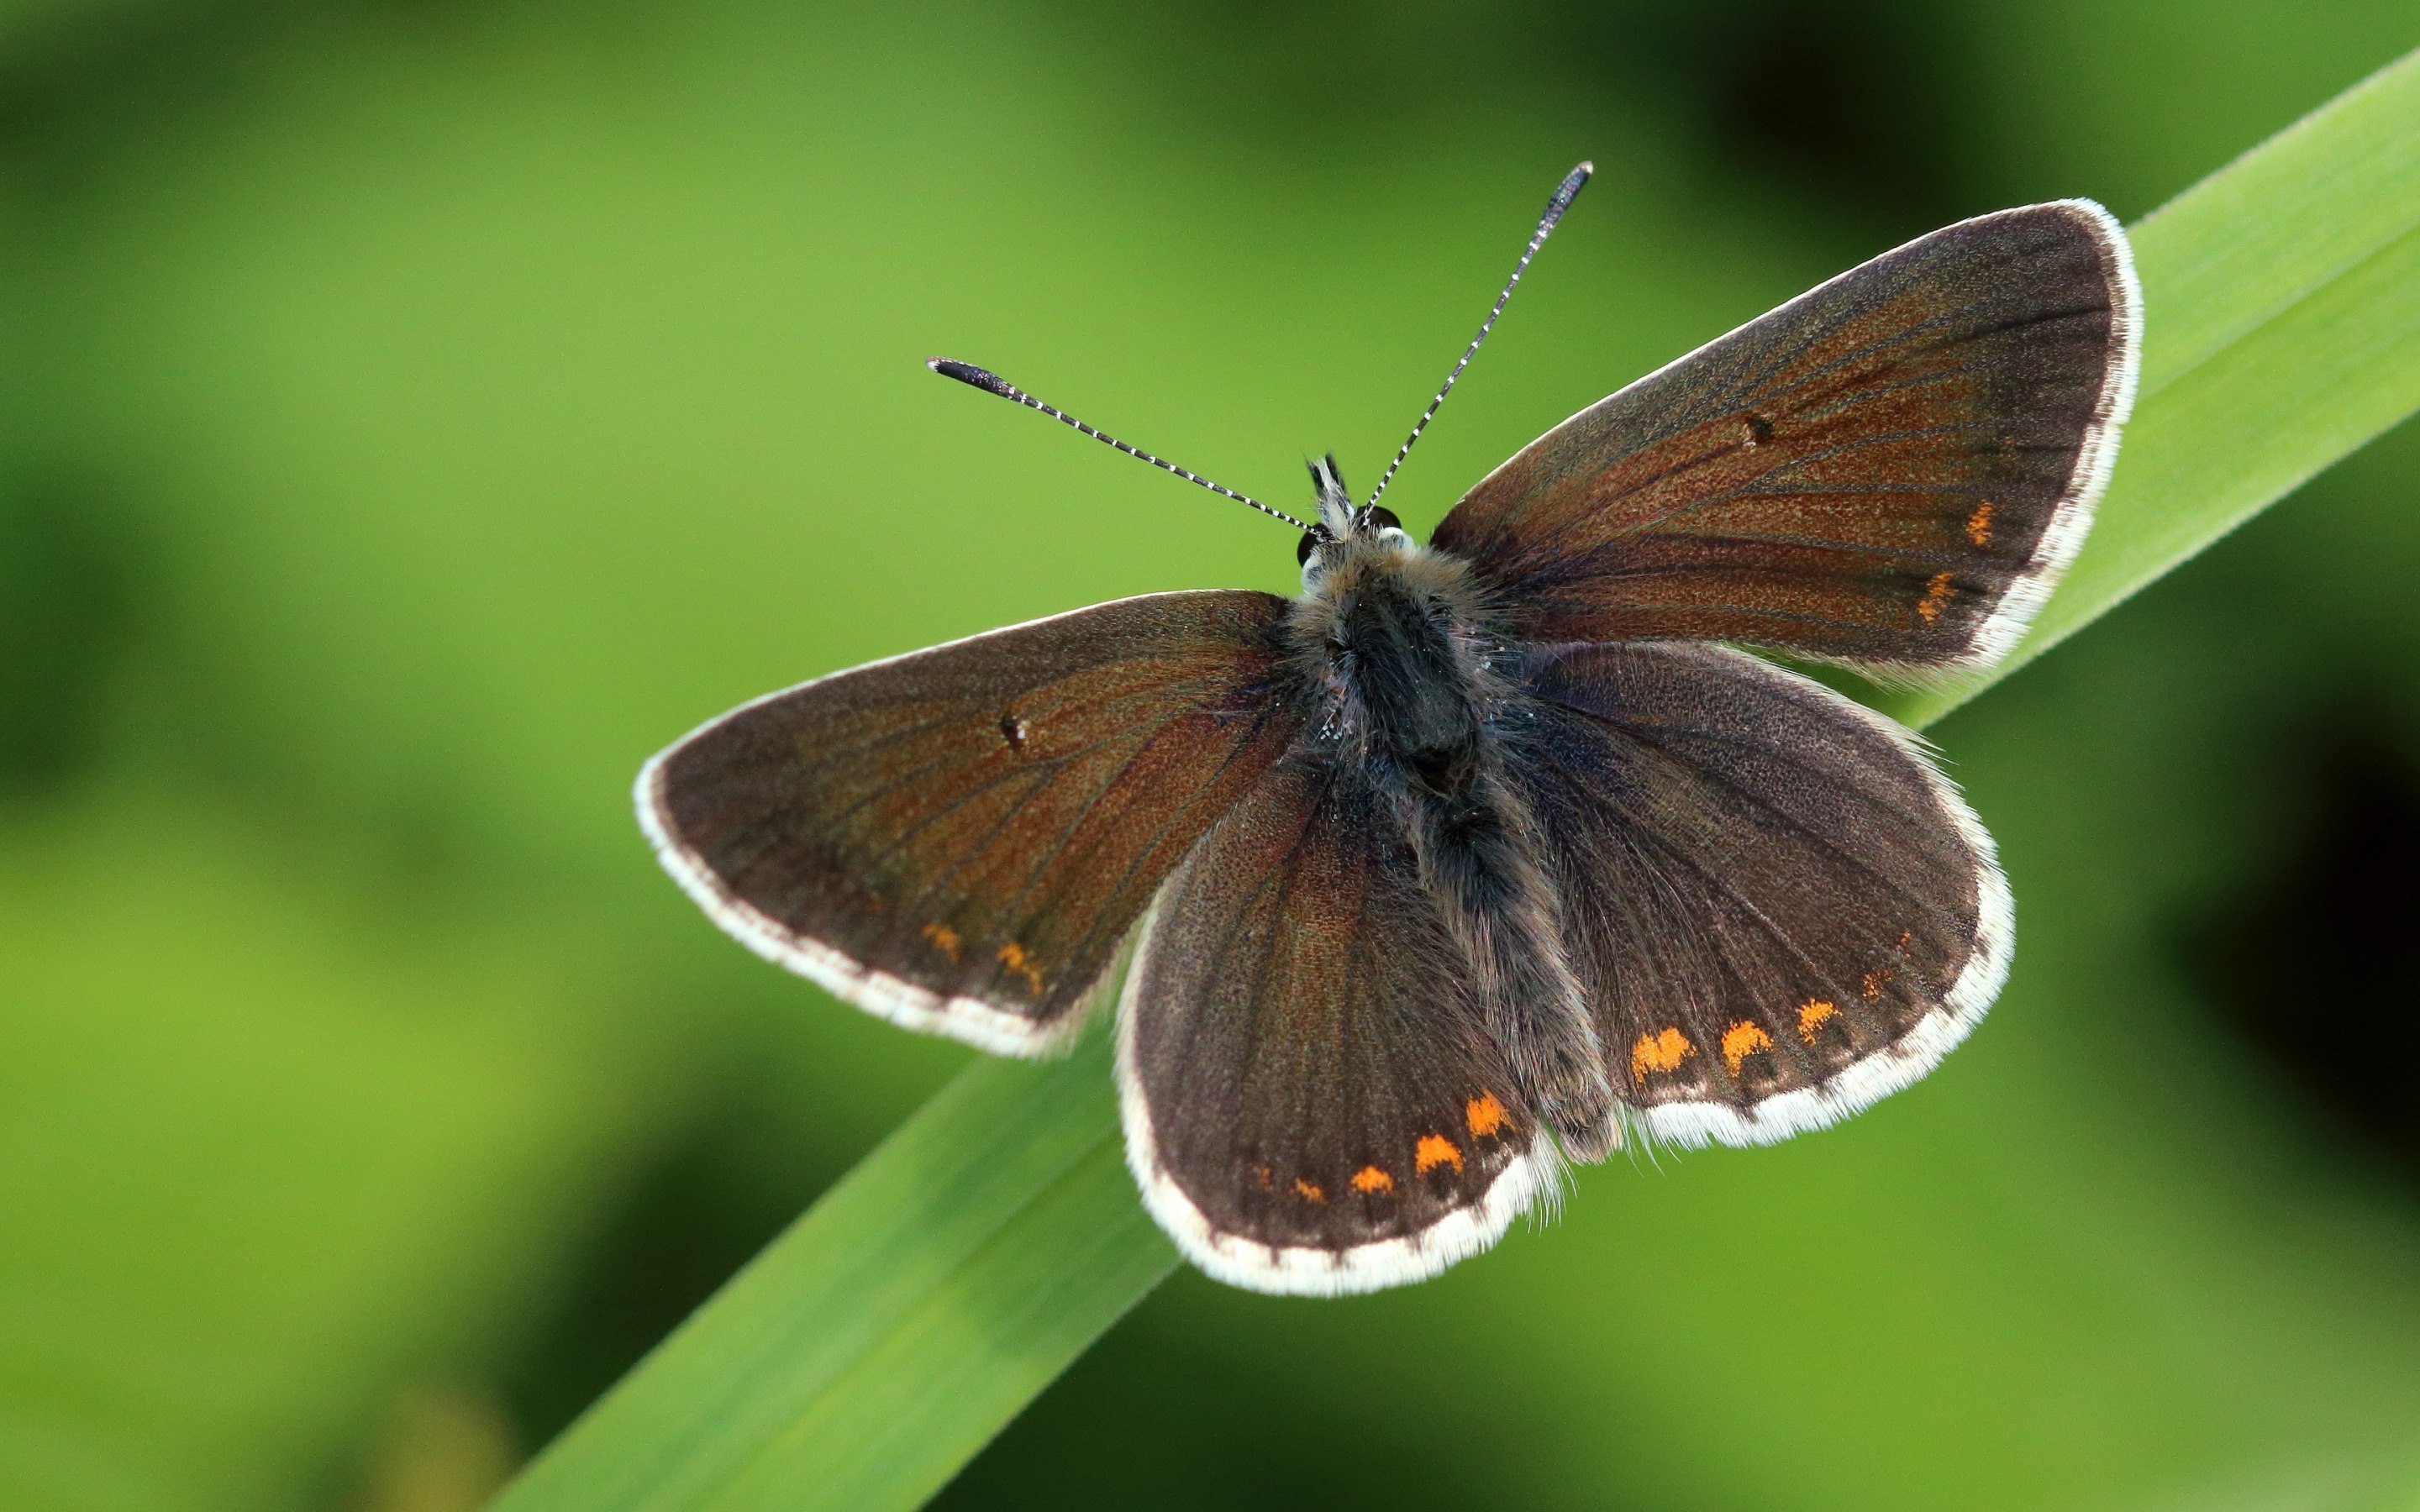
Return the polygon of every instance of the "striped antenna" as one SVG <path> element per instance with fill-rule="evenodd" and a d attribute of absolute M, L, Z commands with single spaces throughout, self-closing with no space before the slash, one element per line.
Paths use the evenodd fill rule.
<path fill-rule="evenodd" d="M 1365 508 L 1375 504 L 1501 314 L 1529 264 L 1593 172 L 1592 162 L 1583 161 L 1560 181 L 1510 277 L 1480 330 L 1453 367 L 1382 476 Z"/>
<path fill-rule="evenodd" d="M 1303 521 L 1112 437 L 1036 398 L 987 370 L 975 365 L 936 356 L 926 363 L 932 371 L 1040 411 L 1091 438 L 1212 491 L 1243 503 L 1303 531 L 1313 529 Z"/>

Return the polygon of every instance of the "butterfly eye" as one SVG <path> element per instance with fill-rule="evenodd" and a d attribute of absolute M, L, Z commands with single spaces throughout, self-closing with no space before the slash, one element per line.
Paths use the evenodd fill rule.
<path fill-rule="evenodd" d="M 1380 505 L 1371 505 L 1360 514 L 1359 524 L 1363 530 L 1373 532 L 1388 530 L 1401 530 L 1400 519 L 1389 510 Z"/>
<path fill-rule="evenodd" d="M 1297 550 L 1297 565 L 1307 564 L 1312 552 L 1320 543 L 1319 534 L 1314 532 L 1305 532 L 1299 541 Z"/>

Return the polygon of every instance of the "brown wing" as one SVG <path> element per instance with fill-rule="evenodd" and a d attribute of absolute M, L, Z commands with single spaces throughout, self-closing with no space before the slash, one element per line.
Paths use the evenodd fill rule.
<path fill-rule="evenodd" d="M 1553 1155 L 1485 1029 L 1467 965 L 1425 889 L 1391 807 L 1350 767 L 1286 762 L 1234 808 L 1171 879 L 1145 929 L 1120 1008 L 1118 1069 L 1128 1159 L 1153 1213 L 1196 1264 L 1228 1283 L 1266 1291 L 1335 1295 L 1415 1281 L 1490 1244 L 1552 1178 Z"/>
<path fill-rule="evenodd" d="M 1490 474 L 1440 524 L 1434 544 L 1472 560 L 1528 639 L 1549 641 L 1686 638 L 1746 641 L 1889 671 L 1993 661 L 2010 648 L 2080 545 L 2107 476 L 2136 377 L 2140 301 L 2123 232 L 2096 204 L 2066 201 L 1991 214 L 1940 230 L 1849 271 L 1571 417 Z"/>
<path fill-rule="evenodd" d="M 1277 632 L 1286 601 L 1259 592 L 1200 592 L 1151 595 L 1102 605 L 835 674 L 758 700 L 704 726 L 646 764 L 636 787 L 640 818 L 667 869 L 719 924 L 768 958 L 889 1019 L 1006 1054 L 1039 1055 L 1064 1041 L 1081 1023 L 1078 1009 L 1169 871 L 1287 748 L 1300 723 L 1283 686 Z"/>
<path fill-rule="evenodd" d="M 1508 768 L 1524 792 L 1561 896 L 1566 949 L 1590 993 L 1616 1090 L 1655 1134 L 1678 1143 L 1761 1144 L 1829 1123 L 1924 1075 L 1986 1012 L 2004 979 L 2012 940 L 2009 895 L 1987 834 L 1903 730 L 1818 684 L 1729 647 L 1677 641 L 1559 649 L 1528 671 L 1539 711 Z"/>

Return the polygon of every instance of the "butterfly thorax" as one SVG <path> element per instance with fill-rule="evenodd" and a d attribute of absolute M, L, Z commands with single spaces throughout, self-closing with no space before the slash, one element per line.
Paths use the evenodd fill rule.
<path fill-rule="evenodd" d="M 1494 646 L 1481 596 L 1464 562 L 1412 544 L 1400 529 L 1362 532 L 1321 547 L 1306 576 L 1307 589 L 1289 615 L 1288 635 L 1312 709 L 1311 728 L 1341 755 L 1384 778 L 1404 782 L 1440 798 L 1466 799 L 1472 794 L 1484 758 L 1487 719 L 1509 693 L 1493 672 Z"/>

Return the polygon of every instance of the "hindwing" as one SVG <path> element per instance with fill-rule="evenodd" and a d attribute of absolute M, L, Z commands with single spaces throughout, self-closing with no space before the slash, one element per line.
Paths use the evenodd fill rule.
<path fill-rule="evenodd" d="M 1527 675 L 1539 710 L 1511 764 L 1559 891 L 1566 951 L 1589 992 L 1617 1091 L 1654 1134 L 1676 1143 L 1760 1144 L 1833 1122 L 1923 1075 L 1982 1017 L 2002 985 L 2013 939 L 2009 898 L 1987 832 L 1906 731 L 1814 682 L 1731 648 L 1683 642 L 1563 647 L 1539 655 Z"/>
<path fill-rule="evenodd" d="M 1336 1294 L 1415 1281 L 1490 1244 L 1551 1179 L 1555 1155 L 1485 1028 L 1468 966 L 1428 891 L 1388 801 L 1349 765 L 1289 760 L 1233 809 L 1170 881 L 1140 939 L 1120 1010 L 1118 1067 L 1128 1158 L 1153 1213 L 1198 1266 L 1230 1283 L 1267 1291 Z"/>

